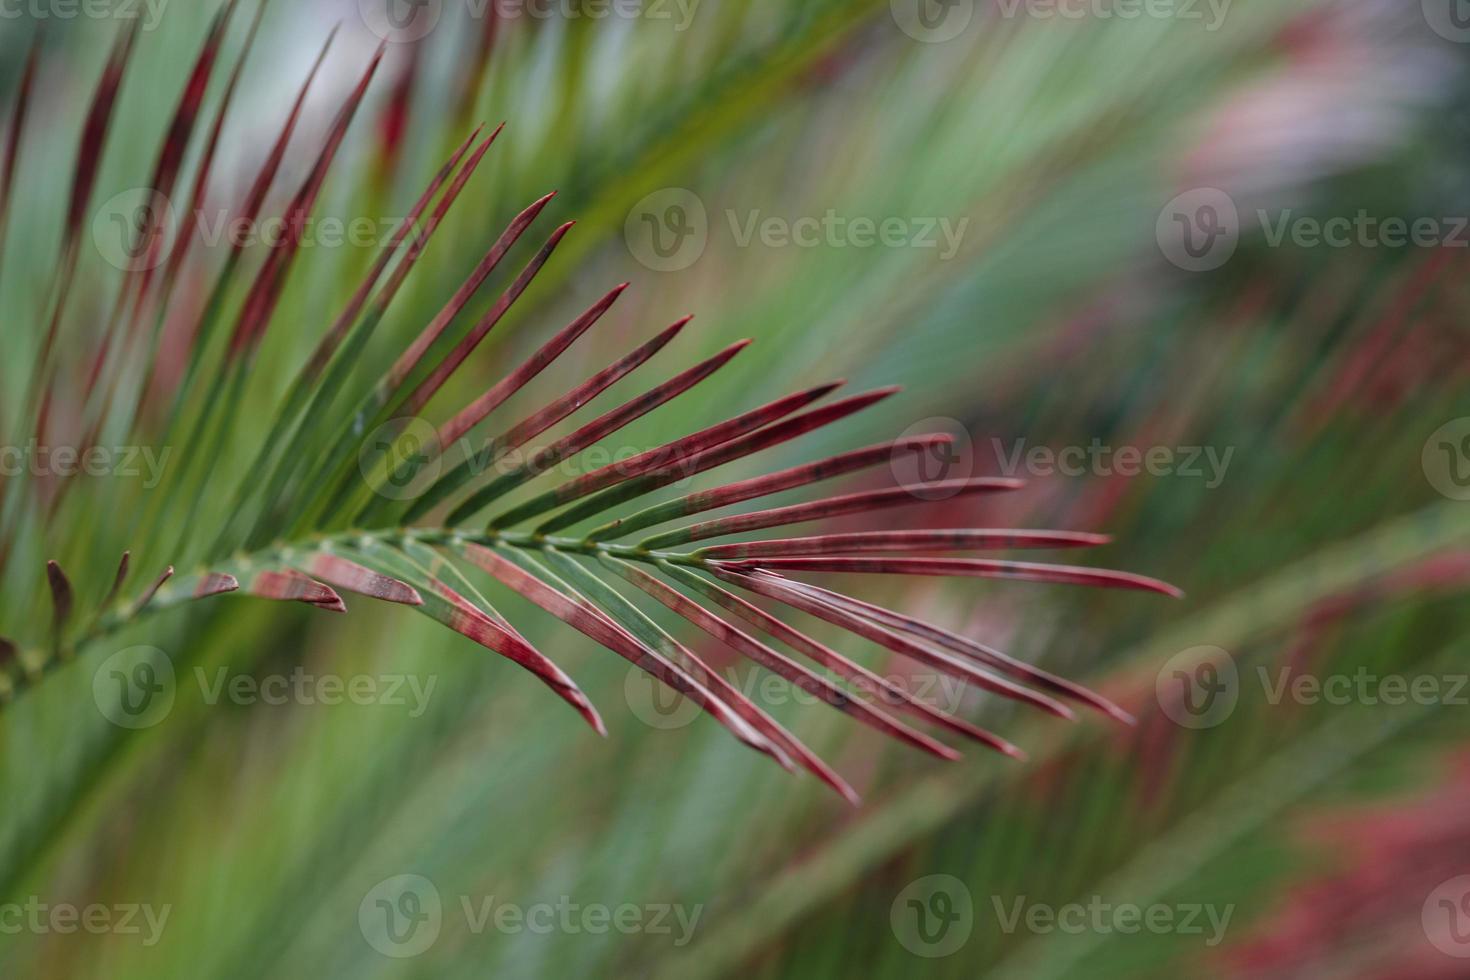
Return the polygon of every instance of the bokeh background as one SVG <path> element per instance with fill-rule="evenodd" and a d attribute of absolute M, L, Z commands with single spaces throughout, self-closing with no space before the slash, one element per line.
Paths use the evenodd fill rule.
<path fill-rule="evenodd" d="M 1139 715 L 1137 728 L 1027 717 L 976 692 L 938 691 L 1030 752 L 1024 764 L 969 749 L 963 762 L 932 761 L 774 687 L 690 630 L 679 632 L 855 782 L 860 808 L 746 750 L 710 721 L 672 713 L 625 663 L 509 596 L 500 608 L 590 694 L 611 728 L 600 740 L 515 666 L 405 610 L 358 601 L 346 617 L 232 596 L 140 623 L 0 709 L 0 902 L 168 908 L 158 935 L 0 927 L 0 972 L 9 977 L 1016 976 L 1464 976 L 1470 973 L 1470 640 L 1469 125 L 1464 2 L 897 0 L 500 4 L 432 0 L 393 7 L 404 19 L 328 184 L 319 214 L 389 220 L 402 215 L 438 162 L 479 122 L 508 123 L 369 351 L 364 378 L 393 360 L 518 209 L 557 189 L 545 221 L 578 220 L 553 262 L 444 398 L 462 404 L 618 281 L 634 284 L 606 322 L 551 368 L 540 391 L 559 391 L 686 312 L 697 316 L 678 348 L 690 361 L 745 336 L 757 342 L 698 392 L 617 437 L 632 451 L 821 379 L 906 386 L 901 396 L 760 462 L 723 470 L 717 483 L 910 431 L 956 434 L 948 475 L 1025 475 L 1029 489 L 1004 501 L 929 504 L 947 524 L 1093 529 L 1117 536 L 1098 560 L 1177 582 L 1186 600 L 969 581 L 868 584 L 864 595 L 911 610 L 1094 686 Z M 38 23 L 46 35 L 0 279 L 3 403 L 19 404 L 54 263 L 78 131 L 120 15 L 62 17 L 60 0 L 36 0 L 0 20 L 0 104 L 10 104 Z M 288 188 L 310 167 L 312 143 L 379 43 L 383 3 L 277 1 L 265 12 L 210 194 L 224 206 L 242 194 L 327 33 L 341 24 L 284 169 Z M 145 19 L 94 198 L 98 208 L 143 180 L 216 3 L 121 4 Z M 251 379 L 241 432 L 263 437 L 272 406 L 375 252 L 352 245 L 306 249 Z M 317 677 L 399 677 L 429 689 L 422 704 L 210 703 L 196 676 L 290 676 L 299 667 Z M 169 651 L 180 681 L 167 715 L 138 731 L 112 724 L 95 703 L 93 673 L 111 653 L 143 642 Z M 74 536 L 46 543 L 76 568 L 128 546 L 115 515 L 148 499 L 132 484 L 77 498 Z M 382 883 L 406 875 L 438 897 L 431 942 L 396 946 L 362 924 Z M 72 315 L 105 319 L 118 273 L 89 234 Z M 36 566 L 6 567 L 0 624 L 33 607 L 46 585 Z M 213 477 L 226 489 L 257 477 L 248 452 L 222 460 Z M 882 672 L 923 676 L 875 648 L 853 652 Z M 852 220 L 893 221 L 891 239 L 867 244 Z M 498 907 L 555 909 L 554 920 L 496 920 Z M 627 930 L 581 913 L 628 906 Z M 188 267 L 202 276 L 219 257 L 202 248 Z M 180 321 L 203 300 L 186 286 Z"/>

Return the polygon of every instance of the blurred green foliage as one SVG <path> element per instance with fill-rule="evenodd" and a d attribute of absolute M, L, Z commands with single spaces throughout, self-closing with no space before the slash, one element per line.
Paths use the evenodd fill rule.
<path fill-rule="evenodd" d="M 600 741 L 513 665 L 405 611 L 357 601 L 346 618 L 234 597 L 152 618 L 96 647 L 0 712 L 0 901 L 147 903 L 172 909 L 156 946 L 131 935 L 0 934 L 5 976 L 900 976 L 1161 976 L 1241 970 L 1231 953 L 1278 924 L 1298 884 L 1326 861 L 1299 826 L 1323 809 L 1420 796 L 1439 784 L 1464 742 L 1464 711 L 1446 705 L 1270 704 L 1256 676 L 1309 655 L 1312 671 L 1442 676 L 1464 668 L 1470 504 L 1437 492 L 1422 463 L 1430 434 L 1469 411 L 1464 254 L 1431 249 L 1271 247 L 1257 229 L 1220 270 L 1190 274 L 1167 262 L 1156 236 L 1160 211 L 1182 190 L 1220 186 L 1251 214 L 1465 215 L 1462 82 L 1454 45 L 1427 31 L 1417 11 L 1367 2 L 1235 2 L 1215 31 L 1192 19 L 1007 16 L 986 4 L 957 39 L 924 44 L 900 30 L 887 3 L 701 4 L 683 31 L 662 20 L 508 20 L 466 111 L 459 94 L 476 31 L 455 4 L 426 40 L 397 172 L 381 173 L 373 103 L 353 130 L 320 211 L 388 218 L 401 214 L 436 163 L 480 120 L 509 122 L 364 358 L 363 378 L 381 374 L 517 210 L 552 188 L 561 190 L 544 221 L 579 220 L 543 277 L 435 406 L 460 406 L 617 281 L 635 283 L 608 321 L 551 369 L 541 390 L 561 390 L 686 311 L 698 314 L 680 349 L 689 361 L 746 335 L 757 343 L 674 411 L 654 414 L 618 437 L 640 450 L 805 383 L 905 384 L 900 398 L 720 482 L 938 422 L 968 434 L 976 473 L 1001 468 L 1000 446 L 1208 447 L 1233 453 L 1218 487 L 1188 476 L 1038 476 L 1020 501 L 944 510 L 960 524 L 1073 527 L 1115 534 L 1104 560 L 1180 582 L 1185 603 L 973 581 L 868 590 L 1099 688 L 1141 714 L 1138 730 L 1023 718 L 972 692 L 971 713 L 1032 752 L 1025 765 L 974 752 L 948 765 L 888 745 L 835 713 L 778 703 L 772 712 L 855 781 L 869 801 L 854 811 L 809 779 L 786 775 L 706 721 L 662 732 L 627 710 L 627 666 L 513 597 L 493 596 L 509 620 L 572 674 L 610 723 Z M 0 317 L 32 324 L 44 309 L 79 122 L 116 24 L 79 22 L 52 27 L 0 279 Z M 327 29 L 347 17 L 327 72 L 340 88 L 373 48 L 354 11 L 275 5 L 243 80 L 245 132 L 228 145 L 225 195 L 239 193 Z M 99 202 L 142 180 L 213 5 L 179 5 L 142 37 L 97 192 Z M 322 248 L 304 252 L 243 399 L 241 443 L 264 438 L 272 407 L 373 252 Z M 1230 903 L 1236 910 L 1220 949 L 1192 935 L 1003 931 L 996 910 L 1020 898 L 1056 906 L 1097 895 L 1113 903 Z M 298 666 L 317 675 L 405 675 L 435 682 L 423 715 L 393 705 L 207 704 L 193 672 L 288 676 Z M 148 493 L 130 482 L 71 499 L 61 533 L 30 531 L 20 552 L 60 560 L 85 596 L 100 596 L 124 547 L 129 513 Z M 740 244 L 751 217 L 817 218 L 837 215 L 967 221 L 959 249 Z M 165 648 L 181 666 L 178 698 L 165 721 L 139 732 L 117 728 L 94 710 L 93 671 L 111 653 L 137 643 Z M 700 914 L 692 933 L 477 928 L 465 906 L 676 903 Z M 1192 732 L 1161 715 L 1154 679 L 1175 654 L 1204 645 L 1229 650 L 1245 682 L 1227 723 Z M 438 940 L 413 959 L 385 958 L 362 934 L 358 909 L 379 881 L 423 874 L 444 899 Z M 688 268 L 664 273 L 640 265 L 625 229 L 640 200 L 667 187 L 692 190 L 708 212 L 708 245 Z M 941 872 L 961 879 L 974 900 L 971 938 L 951 956 L 926 961 L 900 941 L 895 901 L 913 880 Z M 1412 887 L 1361 940 L 1410 963 L 1425 944 Z M 15 419 L 38 336 L 6 328 L 0 404 Z M 105 321 L 118 275 L 90 248 L 73 319 Z M 12 560 L 3 579 L 5 613 L 41 607 L 41 565 Z M 19 71 L 30 33 L 14 21 L 2 26 L 5 87 Z M 257 480 L 247 451 L 220 461 L 218 486 Z M 1465 844 L 1435 850 L 1433 882 L 1464 870 Z M 204 534 L 228 518 L 225 493 L 195 515 Z M 392 45 L 376 99 L 407 61 L 407 47 Z M 1344 953 L 1324 942 L 1319 966 Z"/>

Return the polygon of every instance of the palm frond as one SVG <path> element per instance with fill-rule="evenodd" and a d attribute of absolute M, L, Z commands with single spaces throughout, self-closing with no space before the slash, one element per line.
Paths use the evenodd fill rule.
<path fill-rule="evenodd" d="M 600 732 L 603 722 L 574 682 L 495 609 L 455 564 L 475 568 L 690 698 L 743 742 L 790 768 L 803 767 L 852 802 L 858 794 L 812 751 L 629 598 L 629 588 L 771 672 L 873 729 L 942 759 L 956 752 L 892 715 L 895 710 L 1018 758 L 1022 752 L 1006 740 L 923 701 L 718 586 L 718 580 L 811 616 L 964 682 L 1063 718 L 1074 716 L 1058 696 L 1128 719 L 1109 701 L 942 628 L 789 578 L 800 571 L 963 575 L 1180 593 L 1158 580 L 1110 570 L 992 559 L 868 557 L 864 554 L 1066 548 L 1103 544 L 1107 538 L 1084 532 L 931 528 L 750 541 L 681 551 L 692 542 L 838 516 L 925 505 L 928 491 L 955 498 L 1022 488 L 1019 480 L 988 478 L 866 490 L 674 527 L 627 545 L 618 539 L 708 511 L 851 474 L 945 444 L 942 433 L 905 437 L 669 500 L 648 501 L 658 491 L 825 429 L 898 394 L 890 386 L 827 401 L 841 380 L 808 386 L 537 492 L 535 482 L 708 381 L 751 343 L 743 340 L 701 359 L 546 445 L 527 449 L 670 345 L 690 321 L 681 318 L 612 364 L 478 443 L 473 435 L 602 319 L 628 285 L 610 290 L 471 402 L 435 425 L 422 418 L 552 258 L 573 224 L 558 225 L 486 309 L 467 325 L 460 318 L 553 199 L 546 193 L 514 218 L 435 317 L 374 382 L 361 369 L 375 331 L 502 129 L 461 140 L 396 227 L 285 390 L 263 443 L 244 446 L 234 424 L 324 187 L 385 54 L 380 45 L 348 88 L 280 215 L 288 233 L 268 250 L 249 279 L 236 279 L 250 255 L 234 242 L 188 337 L 187 368 L 166 398 L 179 411 L 197 406 L 185 439 L 190 461 L 169 475 L 146 511 L 128 519 L 145 562 L 198 560 L 198 570 L 128 594 L 129 551 L 92 616 L 74 621 L 75 589 L 54 560 L 46 565 L 53 614 L 49 642 L 7 622 L 25 642 L 7 678 L 10 695 L 139 617 L 226 592 L 340 612 L 348 608 L 340 591 L 406 605 L 531 671 Z M 136 40 L 131 29 L 119 35 L 85 124 L 64 232 L 58 292 L 34 375 L 48 379 L 27 409 L 44 433 L 58 379 L 84 374 L 83 391 L 104 390 L 95 419 L 76 413 L 86 445 L 95 445 L 119 387 L 136 374 L 140 409 L 158 372 L 158 327 L 144 340 L 133 329 L 152 302 L 158 324 L 174 317 L 175 278 L 190 247 L 190 223 L 172 241 L 158 222 L 138 228 L 131 245 L 143 271 L 126 271 L 95 357 L 67 358 L 87 326 L 65 315 L 83 213 L 91 198 L 115 100 Z M 218 9 L 187 79 L 145 187 L 166 200 L 175 190 L 236 3 Z M 263 214 L 328 47 L 329 36 L 262 163 L 242 206 L 249 222 Z M 65 533 L 64 489 L 37 479 L 8 513 L 6 541 L 35 519 L 51 541 Z M 198 209 L 235 83 L 259 22 L 258 12 L 199 152 L 190 205 Z M 220 525 L 158 539 L 159 515 L 223 496 L 235 501 Z M 262 477 L 232 491 L 211 478 L 217 460 L 248 452 Z M 790 658 L 724 618 L 727 612 L 750 622 L 816 666 Z M 146 435 L 150 424 L 135 410 L 124 422 Z M 13 117 L 23 122 L 28 87 L 22 85 Z"/>

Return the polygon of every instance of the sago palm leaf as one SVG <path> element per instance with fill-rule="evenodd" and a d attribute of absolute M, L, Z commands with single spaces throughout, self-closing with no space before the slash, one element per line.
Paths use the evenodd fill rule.
<path fill-rule="evenodd" d="M 439 396 L 549 263 L 572 224 L 555 227 L 479 317 L 465 314 L 551 202 L 550 193 L 527 206 L 494 242 L 442 308 L 378 378 L 366 376 L 363 355 L 451 209 L 502 131 L 471 133 L 441 165 L 287 386 L 264 442 L 247 447 L 235 427 L 314 210 L 378 70 L 383 49 L 362 66 L 279 215 L 287 233 L 256 262 L 236 241 L 194 313 L 177 289 L 193 238 L 162 220 L 191 155 L 197 160 L 186 215 L 198 213 L 241 68 L 237 63 L 209 117 L 204 100 L 237 4 L 219 9 L 177 104 L 126 241 L 124 272 L 102 326 L 73 313 L 85 227 L 117 99 L 135 49 L 135 30 L 120 33 L 92 99 L 81 136 L 62 240 L 28 395 L 7 425 L 15 438 L 96 448 L 106 431 L 182 445 L 187 452 L 144 504 L 113 516 L 127 528 L 130 548 L 100 591 L 74 582 L 56 559 L 34 565 L 49 587 L 28 607 L 6 609 L 2 695 L 11 699 L 100 640 L 146 616 L 230 591 L 343 612 L 345 592 L 407 605 L 529 670 L 601 733 L 603 720 L 572 678 L 528 641 L 466 575 L 472 571 L 528 601 L 688 698 L 746 744 L 788 768 L 804 767 L 851 801 L 858 796 L 838 774 L 633 600 L 640 595 L 855 720 L 938 757 L 955 759 L 954 751 L 899 718 L 899 714 L 1020 758 L 1010 742 L 920 698 L 762 608 L 800 612 L 980 689 L 1068 719 L 1072 701 L 1126 722 L 1131 716 L 1109 700 L 959 633 L 802 580 L 804 572 L 958 576 L 1180 593 L 1159 580 L 1107 569 L 1007 559 L 935 557 L 940 553 L 1089 547 L 1108 540 L 1090 532 L 925 527 L 703 544 L 714 539 L 850 514 L 916 521 L 929 500 L 1018 491 L 1022 481 L 990 477 L 816 495 L 808 502 L 686 520 L 948 449 L 947 435 L 908 436 L 659 501 L 650 495 L 833 425 L 898 393 L 891 387 L 834 398 L 842 382 L 821 383 L 694 428 L 684 436 L 540 489 L 548 477 L 593 453 L 647 413 L 666 408 L 738 359 L 746 340 L 682 368 L 558 438 L 542 438 L 687 334 L 685 317 L 584 380 L 504 422 L 501 409 L 604 318 L 628 284 L 615 287 L 464 408 L 428 423 Z M 7 483 L 0 542 L 7 579 L 39 550 L 65 547 L 78 481 L 69 473 Z M 241 206 L 247 223 L 259 222 L 278 186 L 321 56 L 303 83 Z M 25 152 L 30 70 L 17 93 L 0 202 L 9 201 L 14 159 Z M 253 455 L 252 480 L 236 488 L 214 478 L 218 462 L 237 452 Z M 200 502 L 231 500 L 220 527 L 200 527 Z M 173 386 L 158 381 L 163 354 L 185 366 Z M 240 55 L 242 64 L 258 26 L 258 11 Z M 182 335 L 164 328 L 183 317 Z"/>

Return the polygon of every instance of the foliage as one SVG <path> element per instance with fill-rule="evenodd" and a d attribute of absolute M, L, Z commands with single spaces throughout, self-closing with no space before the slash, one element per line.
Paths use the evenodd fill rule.
<path fill-rule="evenodd" d="M 1425 706 L 1386 715 L 1245 701 L 1224 727 L 1192 733 L 1172 725 L 1154 697 L 1157 669 L 1182 649 L 1223 646 L 1244 670 L 1320 657 L 1318 670 L 1443 671 L 1460 624 L 1467 518 L 1422 481 L 1421 442 L 1464 408 L 1462 302 L 1446 249 L 1422 255 L 1258 251 L 1248 242 L 1226 270 L 1182 278 L 1152 242 L 1175 173 L 1253 88 L 1290 83 L 1351 50 L 1365 7 L 1240 4 L 1218 33 L 1171 21 L 999 22 L 949 46 L 905 38 L 880 4 L 737 5 L 697 17 L 682 35 L 663 24 L 466 23 L 381 60 L 345 25 L 311 82 L 282 47 L 319 25 L 309 13 L 244 4 L 170 14 L 159 31 L 48 34 L 41 57 L 15 52 L 10 117 L 30 106 L 5 178 L 3 413 L 11 443 L 142 444 L 173 450 L 161 482 L 48 478 L 5 482 L 2 632 L 20 642 L 8 667 L 0 878 L 6 895 L 171 903 L 174 925 L 157 948 L 109 935 L 0 937 L 19 974 L 63 964 L 66 975 L 806 974 L 913 971 L 914 955 L 893 939 L 889 905 L 911 879 L 940 870 L 962 876 L 977 898 L 977 934 L 941 971 L 970 976 L 989 965 L 1026 975 L 1132 975 L 1243 962 L 1176 937 L 1007 935 L 994 929 L 990 897 L 1054 902 L 1101 892 L 1119 900 L 1191 899 L 1272 910 L 1311 871 L 1283 827 L 1307 802 L 1401 793 L 1440 773 L 1457 724 Z M 963 251 L 950 262 L 913 249 L 761 252 L 713 232 L 692 268 L 663 274 L 632 265 L 619 240 L 629 209 L 669 184 L 696 187 L 716 224 L 737 212 L 966 215 Z M 401 872 L 432 878 L 450 896 L 704 905 L 687 948 L 663 936 L 480 934 L 448 915 L 435 948 L 415 961 L 384 959 L 362 937 L 358 904 L 375 883 Z M 231 203 L 233 213 L 393 215 L 386 248 L 188 245 L 145 226 L 114 269 L 93 245 L 95 214 L 142 182 L 173 199 Z M 1009 527 L 1106 528 L 1108 564 L 1165 574 L 1191 598 L 1168 608 L 1114 592 L 843 577 L 854 595 L 819 590 L 806 573 L 859 570 L 1080 578 L 1076 569 L 890 556 L 891 549 L 1105 545 L 1089 533 L 1007 531 Z M 1235 447 L 1233 467 L 1218 488 L 1187 479 L 1038 479 L 1011 489 L 996 449 L 1009 432 L 1038 444 Z M 869 802 L 861 810 L 795 782 L 700 722 L 675 733 L 607 710 L 606 741 L 578 727 L 475 642 L 531 670 L 596 728 L 596 708 L 634 697 L 630 672 L 560 622 L 681 686 L 744 742 Z M 438 681 L 427 712 L 208 704 L 193 679 L 289 673 L 398 674 Z M 139 732 L 115 726 L 93 709 L 97 666 L 130 646 L 167 649 L 181 683 L 168 718 Z M 903 456 L 951 444 L 927 416 L 950 415 L 974 439 L 964 494 L 888 512 Z M 762 702 L 721 640 L 868 724 Z M 1338 98 L 1406 112 L 1381 80 L 1423 56 L 1382 40 Z M 959 674 L 974 685 L 939 709 L 893 685 L 870 709 L 847 684 Z M 1240 181 L 1296 202 L 1292 179 L 1272 169 L 1293 153 L 1351 175 L 1304 130 Z M 892 710 L 1031 759 L 956 753 L 892 715 Z M 698 541 L 823 518 L 767 547 Z M 1013 699 L 1071 714 L 1052 694 L 1122 718 L 1026 717 Z M 423 617 L 346 598 L 352 615 L 324 618 L 343 591 L 410 605 Z M 567 469 L 579 452 L 615 440 L 627 460 Z M 835 401 L 814 379 L 847 375 L 856 391 Z M 703 511 L 763 499 L 746 523 Z M 680 374 L 647 362 L 698 344 Z M 1272 920 L 1242 913 L 1231 946 Z M 509 404 L 465 454 L 460 446 L 493 409 Z M 757 627 L 824 670 L 786 659 Z"/>

